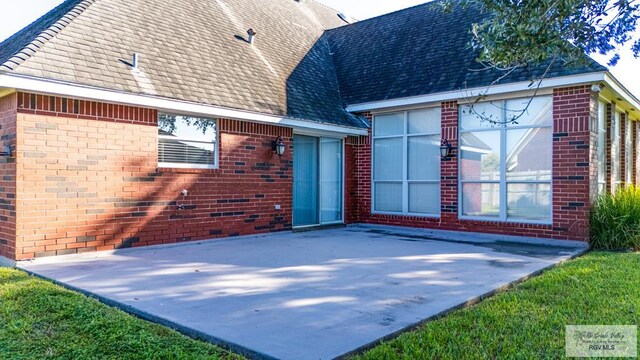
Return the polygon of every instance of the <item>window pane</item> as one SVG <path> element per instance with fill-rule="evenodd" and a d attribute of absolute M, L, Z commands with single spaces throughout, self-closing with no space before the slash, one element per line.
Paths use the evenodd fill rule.
<path fill-rule="evenodd" d="M 621 118 L 620 113 L 616 112 L 614 118 L 613 126 L 614 130 L 614 140 L 615 156 L 613 160 L 614 175 L 615 183 L 618 184 L 620 183 L 622 178 L 621 176 L 622 172 L 621 165 Z"/>
<path fill-rule="evenodd" d="M 527 98 L 510 100 L 506 101 L 506 120 L 508 124 L 513 126 L 522 125 L 547 126 L 552 125 L 553 117 L 552 113 L 553 105 L 552 97 L 548 96 L 542 96 L 544 97 Z M 515 123 L 510 123 L 511 120 L 515 120 Z"/>
<path fill-rule="evenodd" d="M 387 136 L 400 135 L 404 133 L 404 113 L 397 113 L 395 114 L 381 115 L 375 116 L 374 123 L 374 136 Z"/>
<path fill-rule="evenodd" d="M 321 138 L 320 143 L 320 197 L 321 211 L 320 218 L 323 223 L 342 220 L 342 167 L 343 163 L 342 154 L 342 141 L 338 139 Z"/>
<path fill-rule="evenodd" d="M 461 149 L 460 171 L 462 180 L 500 180 L 500 131 L 485 131 L 483 132 L 471 132 L 461 133 L 460 137 Z"/>
<path fill-rule="evenodd" d="M 210 142 L 215 142 L 216 138 L 216 124 L 215 120 L 201 118 L 162 114 L 159 117 L 159 135 L 170 136 L 193 141 Z"/>
<path fill-rule="evenodd" d="M 374 180 L 402 180 L 403 176 L 403 158 L 402 154 L 403 150 L 402 145 L 402 138 L 392 138 L 388 139 L 382 139 L 374 140 Z"/>
<path fill-rule="evenodd" d="M 475 216 L 498 217 L 499 215 L 500 203 L 500 183 L 468 183 L 462 185 L 462 213 L 466 216 Z"/>
<path fill-rule="evenodd" d="M 413 213 L 417 213 L 437 215 L 440 214 L 440 183 L 434 183 L 424 184 L 422 183 L 411 183 L 409 186 L 409 212 Z"/>
<path fill-rule="evenodd" d="M 160 138 L 159 141 L 159 146 L 158 157 L 159 163 L 197 164 L 200 165 L 211 165 L 215 164 L 215 143 L 204 143 L 167 139 Z"/>
<path fill-rule="evenodd" d="M 440 180 L 440 165 L 441 159 L 439 145 L 440 147 L 440 135 L 432 136 L 414 136 L 408 138 L 408 176 L 409 180 Z"/>
<path fill-rule="evenodd" d="M 374 188 L 375 193 L 374 198 L 375 210 L 379 211 L 402 212 L 402 183 L 382 183 L 376 182 Z"/>
<path fill-rule="evenodd" d="M 503 116 L 503 101 L 493 103 L 491 102 L 480 103 L 472 105 L 465 105 L 460 107 L 460 123 L 461 129 L 466 130 L 478 129 L 495 128 L 499 127 Z M 499 124 L 495 124 L 494 122 L 498 122 Z"/>
<path fill-rule="evenodd" d="M 441 108 L 431 108 L 429 109 L 425 109 L 408 112 L 408 133 L 410 134 L 441 133 Z"/>
<path fill-rule="evenodd" d="M 507 155 L 506 160 L 507 180 L 551 180 L 553 138 L 552 137 L 552 128 L 533 128 L 529 129 L 507 130 Z"/>
<path fill-rule="evenodd" d="M 551 220 L 551 185 L 548 183 L 540 184 L 507 184 L 507 216 L 512 219 L 535 220 Z"/>

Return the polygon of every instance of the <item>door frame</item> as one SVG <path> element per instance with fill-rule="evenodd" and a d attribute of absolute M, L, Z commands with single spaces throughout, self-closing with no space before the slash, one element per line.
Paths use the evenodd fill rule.
<path fill-rule="evenodd" d="M 293 225 L 295 223 L 293 207 L 295 206 L 293 199 L 293 187 L 292 187 L 292 229 L 301 229 L 317 227 L 328 225 L 337 225 L 345 223 L 346 216 L 345 212 L 346 186 L 345 176 L 346 172 L 346 135 L 340 134 L 322 132 L 306 131 L 294 131 L 292 139 L 297 135 L 313 137 L 318 138 L 318 204 L 318 224 L 301 225 L 299 226 Z M 321 204 L 320 181 L 320 165 L 321 159 L 320 142 L 322 138 L 328 138 L 342 141 L 341 142 L 341 149 L 342 157 L 340 186 L 341 192 L 341 220 L 323 223 L 321 220 Z M 295 160 L 295 147 L 293 147 L 292 160 L 292 164 Z M 292 186 L 295 181 L 295 176 L 292 182 Z"/>

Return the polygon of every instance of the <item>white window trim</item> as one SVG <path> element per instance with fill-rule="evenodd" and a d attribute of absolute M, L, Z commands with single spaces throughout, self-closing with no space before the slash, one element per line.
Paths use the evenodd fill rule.
<path fill-rule="evenodd" d="M 458 115 L 458 140 L 463 132 L 469 132 L 500 131 L 500 173 L 501 171 L 500 180 L 491 181 L 471 180 L 463 180 L 461 174 L 461 169 L 462 152 L 460 151 L 457 156 L 458 178 L 458 219 L 465 220 L 482 221 L 524 224 L 545 225 L 553 225 L 553 162 L 550 172 L 550 180 L 546 181 L 529 180 L 507 181 L 506 157 L 507 149 L 507 131 L 511 130 L 541 128 L 552 128 L 551 136 L 553 137 L 553 123 L 543 126 L 523 125 L 507 126 L 506 124 L 493 128 L 469 128 L 463 129 L 461 125 L 460 114 L 461 106 Z M 538 220 L 514 218 L 509 218 L 507 214 L 507 184 L 525 184 L 527 183 L 538 184 L 549 184 L 551 196 L 550 207 L 550 214 L 548 220 Z M 470 184 L 474 184 L 496 183 L 500 185 L 500 197 L 499 216 L 476 216 L 463 214 L 463 184 Z M 507 99 L 491 102 L 503 102 L 503 118 L 506 117 L 506 103 Z M 553 141 L 551 141 L 551 155 L 553 160 Z"/>
<path fill-rule="evenodd" d="M 161 169 L 169 169 L 173 168 L 178 169 L 212 169 L 214 170 L 219 168 L 219 156 L 220 158 L 219 149 L 219 129 L 218 125 L 219 123 L 217 119 L 210 119 L 215 121 L 216 128 L 215 132 L 215 136 L 213 140 L 214 148 L 214 164 L 198 164 L 180 163 L 162 162 L 158 161 L 158 167 Z M 163 135 L 157 135 L 157 140 L 163 139 L 183 141 L 187 141 L 187 142 L 208 144 L 211 142 L 207 142 L 185 138 Z M 159 156 L 159 140 L 157 145 L 156 150 Z M 172 114 L 171 115 L 181 116 L 183 115 Z"/>
<path fill-rule="evenodd" d="M 598 158 L 599 164 L 598 162 L 597 177 L 598 193 L 603 195 L 606 191 L 606 183 L 607 185 L 606 176 L 607 169 L 606 154 L 607 140 L 608 136 L 607 131 L 607 104 L 601 99 L 599 100 L 598 123 L 598 135 L 597 140 L 598 140 L 596 152 L 599 157 L 600 149 L 604 149 L 604 156 L 602 159 Z M 604 161 L 604 169 L 601 169 L 601 165 Z M 600 179 L 602 175 L 602 180 Z"/>
<path fill-rule="evenodd" d="M 612 124 L 613 143 L 615 150 L 615 154 L 612 150 L 612 156 L 615 157 L 612 161 L 613 164 L 612 169 L 612 180 L 613 184 L 612 188 L 612 192 L 614 192 L 620 187 L 624 184 L 623 175 L 622 163 L 621 162 L 623 154 L 621 150 L 622 140 L 621 132 L 622 130 L 622 115 L 616 107 L 614 110 L 614 120 Z"/>
<path fill-rule="evenodd" d="M 409 211 L 409 183 L 436 184 L 440 185 L 440 202 L 441 200 L 441 175 L 442 171 L 440 167 L 439 180 L 408 180 L 408 138 L 412 137 L 429 136 L 438 136 L 441 138 L 442 127 L 440 126 L 440 131 L 436 132 L 408 134 L 408 118 L 409 112 L 419 110 L 434 109 L 437 107 L 429 107 L 425 108 L 415 109 L 405 111 L 388 113 L 386 114 L 403 113 L 403 133 L 399 135 L 381 136 L 375 136 L 376 115 L 375 114 L 372 123 L 371 160 L 371 210 L 371 214 L 380 215 L 391 215 L 408 216 L 439 219 L 441 216 L 441 205 L 437 214 L 417 213 Z M 402 180 L 375 180 L 375 140 L 386 139 L 391 139 L 402 138 Z M 376 183 L 398 183 L 402 184 L 402 205 L 403 211 L 399 212 L 375 210 L 375 189 Z M 440 114 L 440 125 L 442 120 L 442 115 Z"/>

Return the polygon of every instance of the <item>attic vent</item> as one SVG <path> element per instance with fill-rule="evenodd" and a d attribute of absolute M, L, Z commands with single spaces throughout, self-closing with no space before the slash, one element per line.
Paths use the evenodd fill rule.
<path fill-rule="evenodd" d="M 349 24 L 351 23 L 347 16 L 343 13 L 339 13 L 337 14 L 340 19 Z"/>
<path fill-rule="evenodd" d="M 248 36 L 248 40 L 247 41 L 251 44 L 253 44 L 255 39 L 255 37 L 257 33 L 251 28 L 247 31 Z"/>
<path fill-rule="evenodd" d="M 132 62 L 131 66 L 133 69 L 137 69 L 138 67 L 138 57 L 139 57 L 137 53 L 133 53 L 132 58 Z"/>

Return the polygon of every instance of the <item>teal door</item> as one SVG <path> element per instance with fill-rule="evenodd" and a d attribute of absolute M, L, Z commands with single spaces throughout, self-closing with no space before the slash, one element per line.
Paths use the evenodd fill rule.
<path fill-rule="evenodd" d="M 343 180 L 343 170 L 342 139 L 323 138 L 299 135 L 295 135 L 293 142 L 293 225 L 297 227 L 342 222 L 343 194 L 342 188 Z"/>

